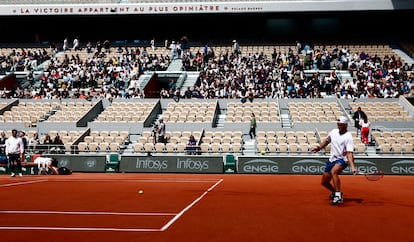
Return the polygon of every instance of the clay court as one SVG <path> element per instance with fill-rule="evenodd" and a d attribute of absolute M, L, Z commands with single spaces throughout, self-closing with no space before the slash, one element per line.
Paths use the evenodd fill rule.
<path fill-rule="evenodd" d="M 76 173 L 69 176 L 28 176 L 13 179 L 5 175 L 0 177 L 0 190 L 2 205 L 0 212 L 0 228 L 3 241 L 154 241 L 200 241 L 328 241 L 332 239 L 336 241 L 414 241 L 412 213 L 414 215 L 414 176 L 385 176 L 382 180 L 373 182 L 367 180 L 362 176 L 342 175 L 345 202 L 339 206 L 330 206 L 329 193 L 319 185 L 320 177 L 307 175 L 254 175 L 228 174 L 206 175 L 178 174 L 98 174 Z"/>

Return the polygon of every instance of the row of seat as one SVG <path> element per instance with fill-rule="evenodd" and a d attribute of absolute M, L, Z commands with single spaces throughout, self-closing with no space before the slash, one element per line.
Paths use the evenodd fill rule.
<path fill-rule="evenodd" d="M 414 121 L 413 117 L 409 114 L 407 110 L 404 110 L 404 107 L 397 102 L 353 102 L 349 104 L 352 112 L 356 112 L 359 106 L 363 110 L 371 121 Z"/>

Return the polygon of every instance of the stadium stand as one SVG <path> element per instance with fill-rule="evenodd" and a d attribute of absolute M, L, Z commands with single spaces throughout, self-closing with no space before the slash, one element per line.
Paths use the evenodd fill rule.
<path fill-rule="evenodd" d="M 190 135 L 194 135 L 199 142 L 201 157 L 233 155 L 237 158 L 245 156 L 311 156 L 311 149 L 325 138 L 339 116 L 346 116 L 352 121 L 352 115 L 359 106 L 365 111 L 371 122 L 370 142 L 368 146 L 362 143 L 358 132 L 350 122 L 349 128 L 354 137 L 356 157 L 398 157 L 411 158 L 414 153 L 414 109 L 409 100 L 414 96 L 414 67 L 412 42 L 402 40 L 399 45 L 384 39 L 374 41 L 355 41 L 350 37 L 337 41 L 314 39 L 303 41 L 250 41 L 241 39 L 240 53 L 234 53 L 231 41 L 213 40 L 190 43 L 178 58 L 174 57 L 168 45 L 158 42 L 155 49 L 145 42 L 113 42 L 109 49 L 100 50 L 97 40 L 89 50 L 84 42 L 80 50 L 63 50 L 56 46 L 38 47 L 8 46 L 0 49 L 1 75 L 14 75 L 19 86 L 15 88 L 1 88 L 0 115 L 1 130 L 9 134 L 12 128 L 28 131 L 28 137 L 34 132 L 39 132 L 42 142 L 47 134 L 53 139 L 59 135 L 64 143 L 58 151 L 67 154 L 81 154 L 105 156 L 114 153 L 124 156 L 178 157 L 185 155 L 185 145 Z M 19 3 L 32 4 L 68 4 L 141 3 L 145 1 L 34 1 L 26 0 Z M 154 127 L 162 116 L 167 126 L 166 143 L 158 143 L 154 138 Z M 258 119 L 257 138 L 251 141 L 248 135 L 249 117 L 253 111 Z M 52 145 L 46 145 L 30 152 L 56 153 Z M 320 155 L 325 156 L 329 151 L 328 146 Z M 15 1 L 1 1 L 6 5 Z M 148 1 L 160 3 L 164 1 Z"/>

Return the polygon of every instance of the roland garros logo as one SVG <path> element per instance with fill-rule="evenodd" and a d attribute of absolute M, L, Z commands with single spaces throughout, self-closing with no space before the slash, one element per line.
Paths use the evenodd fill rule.
<path fill-rule="evenodd" d="M 85 163 L 85 164 L 87 168 L 91 168 L 95 167 L 97 162 L 96 161 L 95 159 L 87 159 Z"/>
<path fill-rule="evenodd" d="M 69 163 L 69 160 L 64 158 L 65 159 L 63 159 L 59 161 L 59 165 L 63 167 L 67 167 Z"/>

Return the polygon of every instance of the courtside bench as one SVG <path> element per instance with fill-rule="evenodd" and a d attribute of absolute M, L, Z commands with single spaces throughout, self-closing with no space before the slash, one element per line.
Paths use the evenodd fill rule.
<path fill-rule="evenodd" d="M 22 174 L 25 175 L 37 175 L 38 173 L 38 167 L 36 163 L 32 162 L 22 162 Z M 0 174 L 10 174 L 10 170 L 7 164 L 1 163 L 0 166 Z"/>

